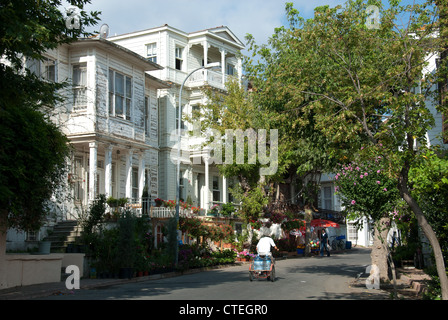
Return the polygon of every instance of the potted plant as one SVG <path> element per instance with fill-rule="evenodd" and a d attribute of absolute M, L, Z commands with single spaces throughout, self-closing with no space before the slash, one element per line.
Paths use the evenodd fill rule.
<path fill-rule="evenodd" d="M 163 205 L 164 204 L 164 200 L 160 199 L 161 198 L 157 198 L 153 201 L 155 201 L 156 207 L 159 207 Z"/>
<path fill-rule="evenodd" d="M 219 206 L 218 204 L 214 204 L 210 209 L 209 211 L 209 215 L 213 216 L 217 216 L 219 212 L 218 213 Z"/>
<path fill-rule="evenodd" d="M 222 203 L 221 214 L 226 217 L 230 217 L 235 211 L 235 208 L 233 204 L 231 203 L 224 203 L 223 205 Z"/>

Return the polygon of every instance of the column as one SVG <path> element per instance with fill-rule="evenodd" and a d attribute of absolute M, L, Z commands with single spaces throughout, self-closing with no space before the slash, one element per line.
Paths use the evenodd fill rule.
<path fill-rule="evenodd" d="M 109 144 L 106 148 L 105 153 L 105 189 L 106 199 L 111 196 L 112 196 L 112 158 L 113 146 Z"/>
<path fill-rule="evenodd" d="M 139 189 L 139 198 L 141 198 L 143 193 L 143 191 L 145 184 L 145 153 L 143 149 L 139 155 L 139 166 L 138 170 L 139 184 L 138 183 Z M 149 184 L 148 187 L 148 192 L 150 191 L 149 188 Z"/>
<path fill-rule="evenodd" d="M 97 178 L 97 149 L 98 147 L 97 142 L 92 142 L 90 143 L 89 144 L 90 151 L 89 160 L 89 202 L 93 201 L 96 197 L 97 183 L 98 183 Z"/>
<path fill-rule="evenodd" d="M 223 194 L 222 199 L 223 203 L 228 203 L 228 199 L 227 184 L 227 178 L 223 176 L 222 181 L 222 190 Z"/>
<path fill-rule="evenodd" d="M 225 77 L 226 73 L 226 69 L 225 58 L 226 53 L 225 49 L 220 49 L 221 55 L 221 64 L 222 78 L 222 82 L 223 86 L 225 85 L 226 81 Z"/>
<path fill-rule="evenodd" d="M 237 66 L 238 78 L 240 80 L 242 79 L 242 62 L 241 58 L 238 58 L 237 62 Z M 240 82 L 239 80 L 240 85 L 241 87 L 241 80 Z"/>
<path fill-rule="evenodd" d="M 205 170 L 205 187 L 204 202 L 205 208 L 204 208 L 207 212 L 210 208 L 209 199 L 210 199 L 209 176 L 209 156 L 208 154 L 204 156 Z"/>
<path fill-rule="evenodd" d="M 203 44 L 203 49 L 204 61 L 204 65 L 205 67 L 208 63 L 208 48 L 209 46 L 207 41 L 204 41 Z M 204 81 L 208 81 L 208 74 L 207 69 L 203 69 L 202 71 L 204 76 Z"/>
<path fill-rule="evenodd" d="M 126 196 L 129 199 L 133 198 L 132 197 L 132 163 L 133 151 L 131 150 L 130 149 L 126 156 L 126 186 L 125 188 Z"/>

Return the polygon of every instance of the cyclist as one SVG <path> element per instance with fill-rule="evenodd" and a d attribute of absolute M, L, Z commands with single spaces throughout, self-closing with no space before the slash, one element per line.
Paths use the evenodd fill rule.
<path fill-rule="evenodd" d="M 269 235 L 265 234 L 264 234 L 262 238 L 259 241 L 257 245 L 257 250 L 258 254 L 262 256 L 263 255 L 270 256 L 272 257 L 271 251 L 271 247 L 275 247 L 273 248 L 277 250 L 277 248 L 273 240 Z"/>

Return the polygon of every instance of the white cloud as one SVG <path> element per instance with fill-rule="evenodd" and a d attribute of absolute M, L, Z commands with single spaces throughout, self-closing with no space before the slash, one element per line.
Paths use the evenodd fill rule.
<path fill-rule="evenodd" d="M 273 34 L 275 28 L 281 26 L 285 20 L 285 0 L 277 0 L 264 1 L 256 0 L 172 0 L 158 1 L 152 0 L 148 1 L 138 0 L 93 0 L 91 4 L 86 6 L 86 10 L 95 10 L 102 11 L 100 24 L 107 23 L 110 28 L 110 35 L 120 34 L 157 27 L 166 24 L 186 32 L 191 32 L 224 25 L 230 28 L 240 40 L 244 42 L 245 35 L 249 33 L 253 35 L 258 43 L 265 43 L 269 36 Z M 331 5 L 345 1 L 343 0 L 299 0 L 293 1 L 295 7 L 304 15 L 310 15 L 315 7 L 327 3 Z"/>
<path fill-rule="evenodd" d="M 285 2 L 292 2 L 301 15 L 306 18 L 312 17 L 314 8 L 320 6 L 328 4 L 332 7 L 347 2 L 343 0 L 237 0 L 125 0 L 92 0 L 91 4 L 86 6 L 86 11 L 95 10 L 102 11 L 100 24 L 107 23 L 110 28 L 110 35 L 120 34 L 157 27 L 166 24 L 179 29 L 188 33 L 223 25 L 229 27 L 239 39 L 245 43 L 245 35 L 249 33 L 253 35 L 258 44 L 266 43 L 269 36 L 273 34 L 275 28 L 286 23 L 285 14 Z M 413 2 L 413 0 L 402 0 L 402 3 Z M 415 0 L 419 2 L 423 0 Z"/>

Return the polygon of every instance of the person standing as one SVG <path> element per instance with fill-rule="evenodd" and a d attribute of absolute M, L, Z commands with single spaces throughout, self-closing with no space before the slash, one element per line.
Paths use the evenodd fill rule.
<path fill-rule="evenodd" d="M 330 253 L 328 247 L 329 242 L 328 235 L 325 230 L 326 229 L 323 229 L 321 234 L 320 249 L 320 254 L 322 257 L 324 253 L 324 249 L 326 251 L 328 258 L 330 255 Z"/>

